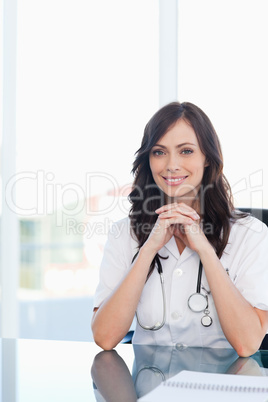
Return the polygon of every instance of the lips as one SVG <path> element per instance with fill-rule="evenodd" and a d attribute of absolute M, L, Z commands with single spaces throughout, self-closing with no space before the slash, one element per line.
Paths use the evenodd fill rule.
<path fill-rule="evenodd" d="M 165 181 L 168 185 L 178 185 L 185 181 L 185 179 L 189 176 L 182 176 L 170 177 L 166 177 L 162 176 Z"/>

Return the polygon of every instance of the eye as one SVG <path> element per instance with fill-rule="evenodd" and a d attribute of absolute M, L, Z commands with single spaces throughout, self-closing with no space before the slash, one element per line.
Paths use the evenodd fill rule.
<path fill-rule="evenodd" d="M 164 151 L 160 150 L 155 150 L 151 153 L 156 156 L 160 156 L 164 155 Z"/>
<path fill-rule="evenodd" d="M 193 150 L 191 149 L 183 149 L 181 152 L 182 154 L 187 155 L 194 153 L 193 152 Z"/>

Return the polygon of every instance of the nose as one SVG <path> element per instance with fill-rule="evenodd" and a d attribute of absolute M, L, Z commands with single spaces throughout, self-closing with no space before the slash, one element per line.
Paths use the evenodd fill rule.
<path fill-rule="evenodd" d="M 177 172 L 175 171 L 181 170 L 180 163 L 180 159 L 178 155 L 177 156 L 177 152 L 176 154 L 171 154 L 169 157 L 167 165 L 167 171 L 172 172 Z"/>

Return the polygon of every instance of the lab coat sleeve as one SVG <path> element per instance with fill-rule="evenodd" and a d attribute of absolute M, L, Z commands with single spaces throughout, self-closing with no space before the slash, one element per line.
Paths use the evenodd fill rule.
<path fill-rule="evenodd" d="M 246 233 L 241 243 L 242 250 L 240 261 L 240 266 L 237 272 L 235 284 L 247 301 L 251 302 L 251 305 L 262 310 L 268 310 L 268 227 L 256 219 L 252 219 L 251 223 L 248 225 Z"/>
<path fill-rule="evenodd" d="M 126 275 L 131 266 L 131 262 L 133 257 L 133 240 L 130 235 L 129 230 L 129 221 L 125 219 L 113 224 L 109 233 L 104 249 L 103 256 L 100 268 L 99 281 L 94 298 L 94 308 L 99 306 L 113 291 Z"/>

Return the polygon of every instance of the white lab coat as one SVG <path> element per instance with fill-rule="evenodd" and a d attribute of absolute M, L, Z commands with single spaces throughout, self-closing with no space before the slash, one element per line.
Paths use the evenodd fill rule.
<path fill-rule="evenodd" d="M 211 327 L 204 327 L 200 320 L 204 316 L 204 312 L 196 313 L 190 310 L 187 302 L 190 295 L 196 292 L 199 258 L 197 253 L 186 247 L 180 256 L 174 237 L 158 252 L 168 259 L 161 259 L 165 283 L 166 303 L 166 323 L 160 330 L 156 331 L 143 330 L 137 323 L 132 343 L 141 344 L 172 345 L 182 349 L 186 346 L 201 347 L 230 348 L 231 346 L 225 337 L 220 324 L 211 294 L 208 295 L 209 311 L 213 321 Z M 247 217 L 237 221 L 232 227 L 228 243 L 221 259 L 223 267 L 229 271 L 230 278 L 241 293 L 253 306 L 263 310 L 268 310 L 268 228 L 260 221 L 252 217 Z M 131 236 L 129 218 L 125 218 L 112 226 L 105 248 L 100 270 L 100 281 L 95 294 L 94 307 L 98 307 L 106 299 L 125 276 L 131 267 L 131 261 L 137 250 L 137 241 Z M 146 326 L 150 326 L 162 321 L 163 313 L 163 307 L 161 287 L 159 275 L 156 268 L 145 285 L 137 309 L 141 323 Z M 203 269 L 202 280 L 202 293 L 211 292 Z"/>

